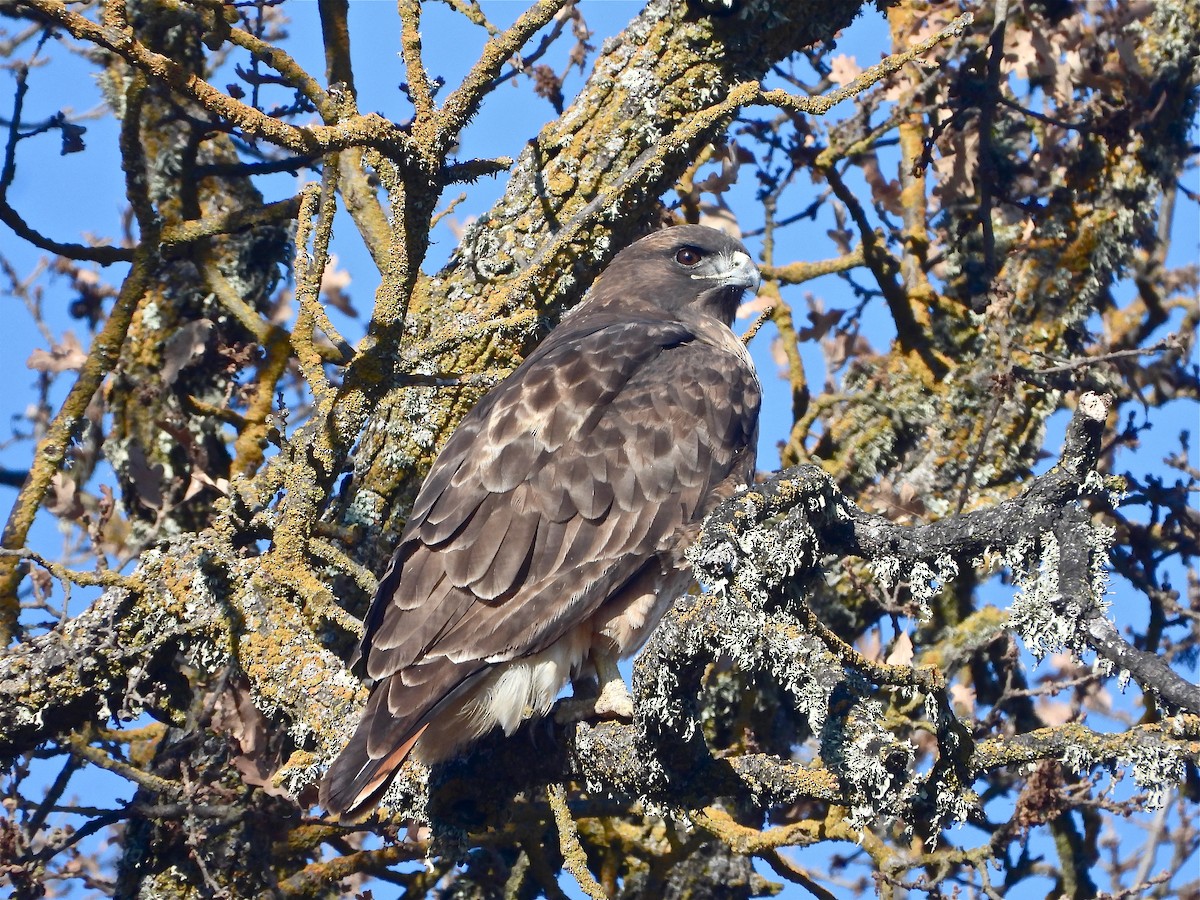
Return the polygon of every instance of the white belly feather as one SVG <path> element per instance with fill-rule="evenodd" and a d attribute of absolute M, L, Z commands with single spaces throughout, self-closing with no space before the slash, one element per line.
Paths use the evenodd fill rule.
<path fill-rule="evenodd" d="M 593 673 L 591 662 L 592 651 L 615 653 L 622 659 L 634 654 L 642 646 L 674 599 L 684 590 L 691 579 L 685 570 L 664 577 L 656 568 L 602 608 L 589 620 L 579 624 L 544 651 L 493 666 L 456 704 L 457 709 L 435 717 L 413 749 L 413 756 L 422 763 L 447 758 L 461 745 L 473 742 L 498 725 L 509 736 L 528 718 L 547 715 L 566 683 Z M 657 581 L 657 589 L 644 589 Z"/>

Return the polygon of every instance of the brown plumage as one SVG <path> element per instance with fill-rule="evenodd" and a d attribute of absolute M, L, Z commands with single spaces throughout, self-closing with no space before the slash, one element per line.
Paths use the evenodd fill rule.
<path fill-rule="evenodd" d="M 618 254 L 584 300 L 510 376 L 478 402 L 446 443 L 425 481 L 366 620 L 359 656 L 374 683 L 358 730 L 322 781 L 320 802 L 331 814 L 354 818 L 373 807 L 409 754 L 426 763 L 438 762 L 498 724 L 510 734 L 524 718 L 546 712 L 567 680 L 593 668 L 605 678 L 615 674 L 611 659 L 636 652 L 689 577 L 681 554 L 706 512 L 753 476 L 760 388 L 749 357 L 729 328 L 743 291 L 757 285 L 758 273 L 739 241 L 701 226 L 679 226 L 649 235 Z"/>

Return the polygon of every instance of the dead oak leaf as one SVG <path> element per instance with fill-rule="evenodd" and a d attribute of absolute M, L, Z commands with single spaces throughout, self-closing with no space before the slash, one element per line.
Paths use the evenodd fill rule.
<path fill-rule="evenodd" d="M 201 470 L 192 470 L 190 474 L 190 480 L 182 501 L 187 501 L 206 488 L 212 488 L 223 496 L 228 496 L 230 485 L 229 480 L 224 478 L 213 479 Z"/>
<path fill-rule="evenodd" d="M 862 68 L 857 62 L 855 56 L 844 54 L 837 54 L 829 61 L 830 68 L 829 79 L 841 87 L 850 83 L 862 73 Z"/>
<path fill-rule="evenodd" d="M 68 473 L 58 472 L 51 478 L 51 497 L 44 507 L 52 514 L 62 519 L 77 520 L 81 518 L 85 512 L 76 482 Z"/>
<path fill-rule="evenodd" d="M 131 443 L 128 449 L 126 474 L 132 483 L 136 497 L 147 508 L 161 510 L 164 502 L 163 489 L 165 467 L 160 463 L 151 464 L 143 449 L 136 443 Z"/>
<path fill-rule="evenodd" d="M 319 290 L 321 295 L 327 303 L 349 317 L 356 318 L 359 314 L 354 307 L 347 291 L 352 281 L 351 276 L 348 270 L 338 268 L 338 256 L 334 254 L 329 257 L 328 263 L 322 273 Z"/>
<path fill-rule="evenodd" d="M 211 320 L 202 318 L 186 324 L 173 334 L 166 343 L 163 352 L 163 362 L 161 376 L 164 383 L 169 384 L 174 383 L 180 372 L 203 356 L 215 326 Z"/>
<path fill-rule="evenodd" d="M 26 363 L 28 368 L 37 371 L 56 374 L 66 371 L 79 371 L 87 359 L 87 355 L 73 332 L 67 331 L 60 342 L 53 345 L 50 352 L 39 348 L 33 350 Z"/>
<path fill-rule="evenodd" d="M 900 666 L 911 666 L 914 658 L 914 647 L 911 639 L 906 632 L 901 632 L 896 639 L 892 649 L 885 661 L 887 665 Z"/>

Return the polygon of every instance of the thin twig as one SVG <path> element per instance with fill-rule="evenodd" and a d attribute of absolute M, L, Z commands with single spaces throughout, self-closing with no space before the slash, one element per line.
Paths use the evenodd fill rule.
<path fill-rule="evenodd" d="M 973 13 L 968 12 L 957 17 L 945 28 L 903 52 L 894 54 L 865 70 L 852 81 L 842 87 L 827 94 L 811 97 L 792 94 L 781 89 L 763 91 L 755 102 L 791 111 L 822 116 L 838 103 L 858 95 L 887 76 L 897 71 L 911 60 L 951 37 L 961 35 L 974 21 Z"/>
<path fill-rule="evenodd" d="M 777 874 L 803 887 L 811 894 L 819 900 L 836 900 L 835 896 L 823 887 L 815 882 L 807 872 L 783 856 L 777 848 L 761 855 L 761 857 Z"/>
<path fill-rule="evenodd" d="M 78 377 L 34 453 L 30 473 L 11 510 L 0 545 L 10 549 L 23 547 L 36 514 L 72 443 L 72 439 L 95 393 L 116 364 L 137 308 L 146 293 L 157 264 L 158 223 L 145 213 L 147 205 L 139 137 L 142 93 L 145 87 L 144 77 L 136 76 L 128 89 L 120 141 L 126 166 L 127 194 L 138 216 L 142 239 L 134 253 L 133 262 L 103 329 L 96 337 Z M 0 646 L 6 646 L 17 631 L 19 611 L 16 588 L 20 577 L 19 559 L 0 557 Z"/>
<path fill-rule="evenodd" d="M 740 341 L 747 347 L 762 327 L 771 317 L 774 311 L 775 306 L 769 306 L 760 312 L 756 319 L 742 336 Z"/>
<path fill-rule="evenodd" d="M 559 836 L 559 843 L 564 862 L 563 866 L 575 879 L 581 889 L 593 900 L 609 900 L 607 894 L 588 868 L 586 855 L 580 842 L 577 830 L 567 805 L 565 787 L 561 784 L 552 784 L 547 786 L 547 797 L 554 816 Z"/>
<path fill-rule="evenodd" d="M 330 152 L 351 147 L 373 147 L 388 154 L 391 159 L 406 161 L 416 156 L 412 138 L 393 123 L 377 114 L 358 115 L 334 125 L 300 127 L 291 125 L 223 93 L 173 59 L 152 51 L 134 37 L 130 29 L 106 27 L 70 10 L 60 0 L 15 0 L 16 9 L 26 7 L 61 27 L 76 39 L 112 52 L 158 83 L 168 84 L 222 121 L 226 121 L 247 135 L 263 139 L 301 154 Z"/>
<path fill-rule="evenodd" d="M 1075 357 L 1049 367 L 1033 370 L 1015 369 L 1015 371 L 1036 375 L 1048 375 L 1074 371 L 1094 365 L 1120 359 L 1135 358 L 1167 351 L 1181 349 L 1178 335 L 1172 335 L 1148 347 L 1123 350 L 1087 357 Z"/>

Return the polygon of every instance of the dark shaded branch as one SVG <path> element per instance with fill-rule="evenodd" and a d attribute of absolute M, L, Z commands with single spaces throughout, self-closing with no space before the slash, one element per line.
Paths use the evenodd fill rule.
<path fill-rule="evenodd" d="M 140 87 L 130 89 L 121 135 L 121 145 L 126 167 L 127 194 L 138 215 L 142 228 L 142 242 L 135 251 L 132 265 L 106 323 L 95 339 L 79 375 L 37 449 L 29 475 L 11 511 L 3 533 L 3 547 L 17 550 L 24 545 L 35 515 L 70 447 L 73 438 L 97 389 L 116 364 L 136 310 L 150 283 L 157 260 L 158 226 L 143 213 L 145 192 L 137 165 L 141 161 L 135 148 L 137 125 L 140 119 Z M 6 646 L 17 629 L 16 587 L 20 577 L 18 561 L 11 558 L 0 558 L 0 646 Z"/>
<path fill-rule="evenodd" d="M 1095 610 L 1083 623 L 1083 629 L 1087 636 L 1089 645 L 1103 658 L 1113 663 L 1119 669 L 1129 672 L 1137 683 L 1144 689 L 1152 691 L 1173 707 L 1200 714 L 1200 686 L 1185 679 L 1176 672 L 1157 654 L 1139 650 L 1122 638 L 1113 623 L 1099 610 Z"/>
<path fill-rule="evenodd" d="M 25 96 L 28 90 L 27 69 L 18 68 L 12 115 L 8 125 L 8 137 L 5 145 L 3 166 L 0 170 L 0 221 L 9 226 L 16 235 L 42 250 L 76 260 L 91 261 L 104 265 L 132 261 L 134 253 L 131 249 L 105 246 L 96 247 L 56 241 L 43 235 L 27 224 L 21 216 L 8 202 L 7 193 L 16 175 L 16 148 L 19 140 L 32 134 L 20 132 Z"/>
<path fill-rule="evenodd" d="M 1080 488 L 1099 456 L 1102 430 L 1110 400 L 1098 395 L 1085 393 L 1068 428 L 1060 460 L 1052 470 L 1034 479 L 1018 497 L 985 509 L 914 527 L 898 526 L 884 517 L 864 512 L 839 493 L 831 478 L 815 465 L 798 466 L 783 471 L 722 505 L 710 515 L 691 555 L 699 578 L 708 585 L 737 585 L 738 575 L 748 572 L 740 549 L 751 531 L 768 526 L 776 517 L 788 516 L 788 526 L 813 528 L 811 545 L 799 548 L 803 554 L 792 559 L 760 560 L 755 572 L 764 574 L 777 585 L 827 554 L 852 554 L 876 561 L 890 556 L 907 563 L 932 560 L 945 555 L 974 557 L 991 548 L 1004 548 L 1027 534 L 1053 529 L 1060 507 L 1078 497 Z"/>

